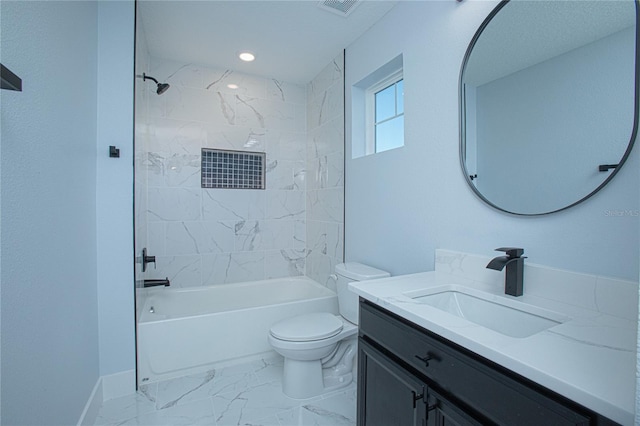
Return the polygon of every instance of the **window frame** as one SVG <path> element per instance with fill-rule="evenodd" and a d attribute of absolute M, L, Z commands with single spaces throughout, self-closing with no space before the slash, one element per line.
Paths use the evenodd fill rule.
<path fill-rule="evenodd" d="M 365 126 L 365 155 L 368 155 L 386 151 L 378 151 L 376 140 L 376 126 L 381 123 L 386 122 L 404 115 L 404 95 L 403 98 L 403 112 L 397 115 L 397 107 L 398 95 L 396 90 L 394 101 L 395 100 L 396 115 L 390 118 L 377 122 L 375 118 L 376 114 L 376 108 L 375 95 L 383 90 L 396 84 L 404 80 L 403 69 L 399 69 L 388 75 L 384 78 L 373 84 L 366 89 L 365 96 L 366 123 Z M 402 143 L 403 144 L 391 149 L 395 149 L 404 146 L 404 137 Z"/>

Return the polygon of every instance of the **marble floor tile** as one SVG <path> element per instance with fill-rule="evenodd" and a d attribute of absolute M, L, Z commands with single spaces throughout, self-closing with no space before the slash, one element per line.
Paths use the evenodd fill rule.
<path fill-rule="evenodd" d="M 299 402 L 286 396 L 282 393 L 280 381 L 264 383 L 251 387 L 239 392 L 234 392 L 218 395 L 213 398 L 214 409 L 216 416 L 216 421 L 222 424 L 236 424 L 240 425 L 257 421 L 275 415 L 280 412 L 288 410 L 298 405 Z"/>
<path fill-rule="evenodd" d="M 351 384 L 347 388 L 324 395 L 320 398 L 301 402 L 300 406 L 288 411 L 277 414 L 281 426 L 352 426 L 356 424 L 356 388 L 355 384 Z"/>
<path fill-rule="evenodd" d="M 304 404 L 300 408 L 301 415 L 300 422 L 296 425 L 324 425 L 328 426 L 349 425 L 355 425 L 356 419 L 356 390 L 354 385 L 348 389 L 321 400 Z"/>
<path fill-rule="evenodd" d="M 160 410 L 183 404 L 201 399 L 208 398 L 219 394 L 243 390 L 253 385 L 256 385 L 258 381 L 256 376 L 250 368 L 246 368 L 245 371 L 238 371 L 223 369 L 211 370 L 205 373 L 187 376 L 158 383 L 158 387 L 156 399 L 156 408 Z"/>
<path fill-rule="evenodd" d="M 149 387 L 145 386 L 140 386 L 140 390 L 138 393 L 105 401 L 99 411 L 95 424 L 97 426 L 105 426 L 129 424 L 136 424 L 127 422 L 134 420 L 139 416 L 155 411 L 155 400 L 151 394 Z"/>
<path fill-rule="evenodd" d="M 134 423 L 126 423 L 131 425 L 158 426 L 186 426 L 190 425 L 205 426 L 216 426 L 212 403 L 209 398 L 160 410 L 138 416 Z"/>
<path fill-rule="evenodd" d="M 305 426 L 309 425 L 330 426 L 355 425 L 356 411 L 356 387 L 354 383 L 343 389 L 303 401 L 291 399 L 282 393 L 281 385 L 283 362 L 282 357 L 275 355 L 261 360 L 208 371 L 204 373 L 143 385 L 136 394 L 103 402 L 95 426 L 128 426 L 132 425 L 159 426 L 173 425 L 178 426 L 196 425 L 229 426 Z"/>
<path fill-rule="evenodd" d="M 254 363 L 254 371 L 260 383 L 265 383 L 279 380 L 281 379 L 284 366 L 284 358 L 278 355 L 273 357 L 263 359 Z"/>

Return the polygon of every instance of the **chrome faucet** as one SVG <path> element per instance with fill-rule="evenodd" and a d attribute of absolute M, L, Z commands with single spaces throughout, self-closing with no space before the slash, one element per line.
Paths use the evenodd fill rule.
<path fill-rule="evenodd" d="M 492 269 L 500 271 L 506 266 L 505 283 L 505 294 L 513 296 L 523 296 L 523 282 L 524 260 L 527 256 L 522 256 L 525 250 L 521 248 L 505 247 L 502 248 L 497 248 L 496 251 L 506 252 L 506 256 L 499 256 L 491 260 L 486 268 Z"/>

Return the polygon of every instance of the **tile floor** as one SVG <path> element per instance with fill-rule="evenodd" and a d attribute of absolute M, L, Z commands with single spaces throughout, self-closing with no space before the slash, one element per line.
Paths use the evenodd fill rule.
<path fill-rule="evenodd" d="M 103 402 L 95 426 L 136 425 L 213 425 L 217 426 L 238 425 L 287 426 L 325 425 L 330 426 L 355 425 L 356 413 L 356 387 L 353 383 L 345 388 L 319 397 L 301 401 L 289 398 L 282 393 L 281 384 L 283 361 L 281 357 L 276 356 L 253 362 L 214 370 L 203 373 L 141 386 L 137 394 Z"/>

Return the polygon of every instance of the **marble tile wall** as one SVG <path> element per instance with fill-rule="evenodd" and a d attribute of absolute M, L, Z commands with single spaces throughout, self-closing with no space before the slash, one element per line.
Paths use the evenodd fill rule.
<path fill-rule="evenodd" d="M 306 227 L 307 249 L 307 276 L 335 290 L 335 281 L 330 278 L 336 264 L 343 262 L 344 242 L 344 75 L 344 55 L 340 54 L 314 79 L 307 86 L 307 123 L 306 204 L 307 218 Z"/>
<path fill-rule="evenodd" d="M 147 176 L 147 245 L 150 255 L 156 255 L 156 269 L 152 264 L 147 278 L 169 278 L 175 288 L 265 279 L 305 274 L 306 254 L 306 119 L 307 96 L 305 87 L 275 80 L 151 57 L 148 73 L 160 81 L 170 83 L 170 89 L 162 95 L 149 94 L 146 122 L 138 124 L 148 129 L 148 145 L 142 165 L 137 165 Z M 267 161 L 266 190 L 204 189 L 200 187 L 200 148 L 212 148 L 259 152 L 265 152 Z M 229 84 L 237 84 L 237 89 L 229 88 Z"/>
<path fill-rule="evenodd" d="M 158 260 L 143 277 L 137 264 L 136 278 L 169 278 L 175 288 L 304 275 L 332 288 L 336 285 L 330 278 L 335 265 L 343 259 L 344 135 L 343 126 L 343 54 L 337 57 L 305 87 L 271 79 L 140 55 L 135 69 L 172 85 L 162 96 L 155 95 L 153 83 L 136 84 L 136 127 L 136 256 L 145 247 Z M 264 152 L 267 156 L 266 190 L 200 189 L 200 148 L 212 148 Z"/>

